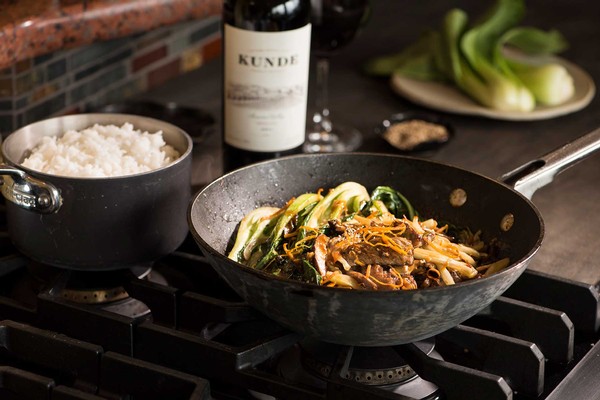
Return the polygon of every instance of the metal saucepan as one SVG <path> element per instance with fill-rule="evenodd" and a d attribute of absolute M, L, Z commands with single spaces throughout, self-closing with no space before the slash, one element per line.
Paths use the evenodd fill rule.
<path fill-rule="evenodd" d="M 6 208 L 9 236 L 19 251 L 37 261 L 59 267 L 82 270 L 103 270 L 124 268 L 153 261 L 175 250 L 184 240 L 188 232 L 187 211 L 191 197 L 191 162 L 192 140 L 184 131 L 170 124 L 155 119 L 125 114 L 79 114 L 47 119 L 24 127 L 9 135 L 2 144 L 2 154 L 5 164 L 0 166 L 0 173 L 3 177 L 2 192 L 7 201 Z M 44 136 L 58 136 L 70 129 L 81 130 L 96 123 L 121 125 L 126 122 L 133 124 L 134 128 L 151 132 L 162 131 L 165 141 L 181 153 L 181 157 L 168 166 L 144 173 L 120 177 L 100 178 L 65 177 L 37 172 L 19 165 Z"/>
<path fill-rule="evenodd" d="M 507 175 L 503 179 L 512 182 L 510 186 L 466 170 L 430 161 L 393 155 L 371 154 L 320 154 L 296 156 L 259 163 L 230 173 L 214 181 L 197 194 L 192 203 L 189 216 L 191 231 L 197 243 L 214 268 L 245 301 L 285 327 L 323 341 L 347 345 L 368 346 L 394 345 L 417 341 L 437 334 L 459 324 L 487 306 L 507 289 L 521 274 L 540 246 L 544 233 L 543 221 L 539 212 L 528 199 L 536 189 L 550 182 L 555 174 L 600 147 L 600 129 Z M 483 231 L 484 241 L 494 237 L 507 244 L 511 265 L 495 275 L 450 286 L 406 291 L 366 291 L 323 287 L 284 279 L 243 266 L 225 257 L 238 223 L 246 213 L 259 206 L 270 205 L 282 206 L 291 197 L 320 188 L 332 188 L 345 181 L 357 181 L 370 189 L 378 185 L 388 185 L 402 192 L 422 215 Z"/>

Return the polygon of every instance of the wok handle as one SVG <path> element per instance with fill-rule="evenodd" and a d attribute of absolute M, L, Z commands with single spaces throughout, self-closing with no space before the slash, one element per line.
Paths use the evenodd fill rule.
<path fill-rule="evenodd" d="M 20 207 L 24 209 L 37 212 L 41 214 L 48 214 L 56 212 L 62 204 L 62 199 L 58 189 L 53 185 L 30 176 L 22 170 L 6 165 L 0 165 L 0 173 L 3 177 L 1 184 L 1 191 L 3 196 L 8 200 Z"/>
<path fill-rule="evenodd" d="M 499 180 L 511 186 L 526 197 L 530 199 L 537 189 L 547 185 L 552 182 L 555 176 L 569 167 L 586 158 L 600 148 L 600 127 L 593 131 L 548 153 L 540 158 L 531 161 L 500 177 Z"/>

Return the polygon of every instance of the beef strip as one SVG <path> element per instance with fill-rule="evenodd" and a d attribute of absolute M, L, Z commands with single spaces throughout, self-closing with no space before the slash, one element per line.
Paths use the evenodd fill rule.
<path fill-rule="evenodd" d="M 393 274 L 390 270 L 391 267 L 385 267 L 378 265 L 373 265 L 369 267 L 361 267 L 360 272 L 353 270 L 348 271 L 347 274 L 357 280 L 365 288 L 373 290 L 389 290 L 412 289 L 417 289 L 417 284 L 413 277 L 409 274 L 405 274 L 400 277 L 396 274 Z M 367 279 L 367 269 L 369 273 L 369 277 Z"/>
<path fill-rule="evenodd" d="M 352 266 L 361 265 L 399 265 L 412 264 L 414 260 L 412 243 L 407 239 L 400 237 L 395 237 L 391 239 L 404 251 L 404 255 L 398 252 L 380 242 L 378 243 L 372 243 L 360 242 L 352 243 L 346 246 L 342 244 L 340 251 L 341 256 Z"/>
<path fill-rule="evenodd" d="M 396 285 L 401 284 L 400 280 L 398 276 L 391 273 L 388 268 L 384 268 L 380 265 L 376 264 L 371 266 L 370 271 L 370 275 L 377 281 L 381 282 L 385 284 L 391 284 Z M 366 267 L 362 269 L 366 272 Z"/>
<path fill-rule="evenodd" d="M 346 272 L 348 273 L 347 274 L 353 278 L 362 286 L 366 289 L 372 290 L 376 290 L 378 289 L 378 285 L 374 282 L 369 279 L 363 274 L 359 272 L 351 270 Z"/>
<path fill-rule="evenodd" d="M 427 263 L 421 260 L 416 264 L 412 275 L 418 287 L 419 288 L 423 288 L 440 286 L 440 279 L 433 279 L 428 276 L 427 271 L 431 268 L 433 268 L 433 264 Z"/>

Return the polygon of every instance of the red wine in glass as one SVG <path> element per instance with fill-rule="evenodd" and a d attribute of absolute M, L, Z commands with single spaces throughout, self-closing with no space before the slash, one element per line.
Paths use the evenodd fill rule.
<path fill-rule="evenodd" d="M 352 41 L 358 31 L 364 24 L 368 16 L 370 4 L 369 0 L 311 0 L 311 21 L 312 25 L 311 50 L 316 59 L 316 109 L 308 126 L 307 138 L 303 150 L 310 153 L 319 152 L 335 152 L 352 151 L 359 147 L 362 141 L 362 136 L 357 129 L 331 121 L 328 98 L 329 57 Z"/>
<path fill-rule="evenodd" d="M 311 0 L 311 18 L 312 28 L 311 47 L 314 52 L 325 55 L 345 46 L 353 40 L 360 27 L 364 24 L 369 6 L 368 0 Z"/>

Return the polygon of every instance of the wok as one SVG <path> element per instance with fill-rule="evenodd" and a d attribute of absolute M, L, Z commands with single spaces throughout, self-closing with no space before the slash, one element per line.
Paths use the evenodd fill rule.
<path fill-rule="evenodd" d="M 460 168 L 420 159 L 401 156 L 363 153 L 345 154 L 310 154 L 277 159 L 245 167 L 223 176 L 211 183 L 194 197 L 188 217 L 191 231 L 198 245 L 213 267 L 246 302 L 290 330 L 331 343 L 360 346 L 377 346 L 394 345 L 417 341 L 433 336 L 462 322 L 487 306 L 500 295 L 519 277 L 541 245 L 544 234 L 544 225 L 540 213 L 528 198 L 536 189 L 549 183 L 557 173 L 600 148 L 600 128 L 587 135 L 519 168 L 503 177 L 506 184 Z M 345 181 L 356 181 L 371 189 L 378 185 L 388 185 L 402 192 L 422 215 L 482 231 L 484 241 L 496 238 L 506 245 L 505 252 L 512 262 L 507 268 L 492 276 L 443 287 L 391 292 L 353 290 L 325 287 L 284 279 L 243 266 L 225 257 L 237 225 L 246 213 L 259 206 L 270 205 L 282 206 L 291 197 L 320 188 L 332 188 Z"/>

